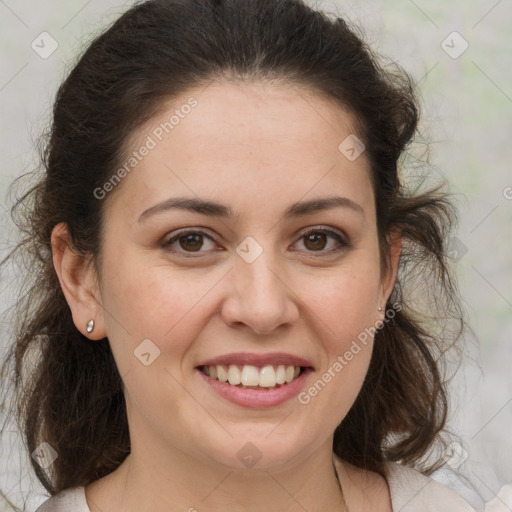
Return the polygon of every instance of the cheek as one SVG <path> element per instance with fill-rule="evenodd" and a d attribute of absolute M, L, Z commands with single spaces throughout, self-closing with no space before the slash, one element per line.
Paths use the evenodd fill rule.
<path fill-rule="evenodd" d="M 345 265 L 328 274 L 302 279 L 301 289 L 306 291 L 302 294 L 302 299 L 305 305 L 314 315 L 318 319 L 318 323 L 324 327 L 326 339 L 330 339 L 332 343 L 336 344 L 336 340 L 343 345 L 348 338 L 355 337 L 366 328 L 373 326 L 377 318 L 377 307 L 379 288 L 379 275 L 375 265 L 369 264 L 360 261 L 351 265 Z"/>
<path fill-rule="evenodd" d="M 127 401 L 145 417 L 155 421 L 155 411 L 161 410 L 163 401 L 167 401 L 164 425 L 170 423 L 170 410 L 176 418 L 187 416 L 187 395 L 182 393 L 183 365 L 187 360 L 186 355 L 203 328 L 209 313 L 206 309 L 208 292 L 219 279 L 209 275 L 191 277 L 190 271 L 175 272 L 163 266 L 152 266 L 139 258 L 127 258 L 121 264 L 104 268 L 106 294 L 105 299 L 105 308 L 111 315 L 107 314 L 107 333 L 117 366 L 124 382 Z M 148 365 L 144 364 L 144 355 L 149 352 Z"/>
<path fill-rule="evenodd" d="M 318 343 L 322 345 L 326 357 L 323 361 L 320 378 L 314 389 L 308 390 L 305 399 L 322 394 L 322 398 L 317 403 L 324 403 L 326 408 L 334 405 L 335 409 L 346 413 L 357 396 L 367 372 L 372 353 L 377 316 L 376 307 L 379 289 L 379 271 L 369 258 L 366 263 L 364 257 L 358 257 L 342 268 L 338 268 L 336 273 L 319 278 L 304 280 L 302 289 L 308 290 L 302 297 L 309 318 L 313 323 L 312 328 Z M 324 387 L 330 390 L 325 393 L 319 393 Z"/>
<path fill-rule="evenodd" d="M 163 265 L 152 264 L 142 258 L 126 256 L 120 261 L 110 259 L 103 269 L 104 293 L 103 295 L 107 333 L 115 352 L 119 353 L 121 363 L 123 357 L 126 365 L 134 362 L 127 359 L 144 339 L 151 339 L 162 352 L 170 352 L 177 354 L 183 352 L 200 331 L 208 314 L 208 294 L 218 282 L 223 274 L 213 272 L 200 274 L 190 269 L 177 270 Z M 128 351 L 127 344 L 132 348 Z"/>

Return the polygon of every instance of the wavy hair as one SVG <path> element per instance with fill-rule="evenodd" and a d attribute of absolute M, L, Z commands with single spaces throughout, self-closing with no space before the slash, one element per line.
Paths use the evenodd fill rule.
<path fill-rule="evenodd" d="M 357 136 L 364 142 L 371 169 L 382 268 L 388 268 L 389 234 L 399 232 L 403 241 L 397 280 L 386 309 L 396 309 L 394 318 L 377 331 L 369 369 L 357 400 L 334 433 L 333 451 L 347 462 L 385 475 L 385 461 L 400 461 L 429 473 L 443 464 L 442 456 L 432 457 L 432 450 L 441 440 L 448 413 L 447 382 L 443 375 L 443 353 L 459 339 L 465 325 L 455 279 L 447 254 L 447 240 L 456 220 L 456 209 L 444 184 L 412 190 L 407 183 L 407 149 L 418 130 L 419 102 L 412 78 L 396 64 L 384 62 L 343 19 L 312 8 L 302 0 L 149 0 L 135 4 L 90 43 L 57 91 L 50 130 L 40 138 L 41 164 L 30 187 L 17 197 L 11 213 L 23 237 L 2 263 L 19 258 L 26 281 L 12 312 L 16 325 L 2 372 L 4 381 L 12 383 L 13 399 L 10 403 L 30 453 L 44 440 L 58 452 L 58 457 L 47 472 L 31 459 L 35 474 L 51 495 L 74 486 L 84 486 L 114 471 L 130 452 L 130 439 L 122 383 L 107 338 L 93 344 L 76 329 L 52 262 L 51 232 L 60 221 L 67 224 L 73 245 L 81 255 L 91 254 L 96 265 L 100 254 L 104 202 L 95 197 L 94 190 L 103 185 L 124 160 L 126 145 L 134 131 L 157 113 L 163 103 L 190 89 L 213 80 L 282 82 L 304 86 L 350 110 L 357 121 Z"/>

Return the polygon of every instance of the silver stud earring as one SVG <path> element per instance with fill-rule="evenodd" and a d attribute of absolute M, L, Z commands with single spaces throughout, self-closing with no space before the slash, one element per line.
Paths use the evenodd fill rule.
<path fill-rule="evenodd" d="M 381 311 L 382 311 L 382 307 L 379 307 L 378 310 Z"/>
<path fill-rule="evenodd" d="M 94 320 L 91 319 L 87 324 L 86 329 L 87 333 L 91 333 L 93 331 L 94 327 Z"/>

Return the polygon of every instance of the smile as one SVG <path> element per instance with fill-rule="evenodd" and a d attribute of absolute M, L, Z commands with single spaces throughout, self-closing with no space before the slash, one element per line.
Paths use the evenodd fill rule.
<path fill-rule="evenodd" d="M 280 387 L 295 380 L 305 368 L 291 365 L 267 365 L 262 367 L 258 367 L 253 365 L 203 365 L 198 368 L 203 374 L 213 379 L 244 389 L 260 389 L 272 390 Z"/>

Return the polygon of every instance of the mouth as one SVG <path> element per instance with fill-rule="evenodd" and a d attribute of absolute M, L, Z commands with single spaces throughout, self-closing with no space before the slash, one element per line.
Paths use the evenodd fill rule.
<path fill-rule="evenodd" d="M 224 365 L 219 364 L 217 365 L 201 365 L 197 367 L 200 372 L 210 378 L 240 389 L 250 389 L 264 391 L 269 391 L 281 388 L 299 378 L 307 369 L 307 367 L 291 365 L 267 365 L 263 366 L 247 365 L 234 365 L 236 364 Z"/>

